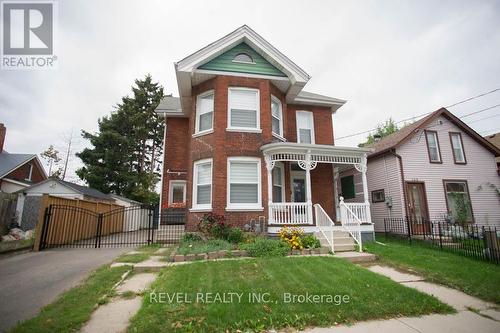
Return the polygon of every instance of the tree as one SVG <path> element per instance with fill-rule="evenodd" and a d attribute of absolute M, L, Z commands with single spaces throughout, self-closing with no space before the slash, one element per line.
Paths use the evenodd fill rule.
<path fill-rule="evenodd" d="M 49 177 L 51 177 L 60 178 L 62 169 L 58 164 L 61 160 L 59 156 L 59 151 L 55 149 L 53 145 L 50 145 L 47 149 L 40 154 L 41 158 L 46 161 L 46 163 L 49 169 L 48 172 Z M 53 167 L 56 167 L 55 171 L 52 171 Z"/>
<path fill-rule="evenodd" d="M 84 166 L 76 171 L 77 175 L 91 186 L 105 193 L 112 192 L 141 202 L 148 203 L 158 202 L 159 197 L 154 189 L 160 178 L 160 169 L 163 144 L 163 133 L 164 123 L 154 110 L 164 96 L 162 87 L 157 83 L 153 83 L 151 76 L 147 75 L 143 80 L 135 80 L 135 84 L 132 88 L 132 96 L 123 97 L 121 103 L 117 104 L 116 110 L 109 115 L 98 120 L 98 133 L 82 132 L 82 137 L 90 141 L 92 148 L 87 148 L 76 154 L 82 161 Z"/>
<path fill-rule="evenodd" d="M 367 137 L 367 141 L 363 143 L 358 144 L 358 147 L 363 147 L 371 144 L 375 142 L 376 137 L 380 139 L 396 132 L 399 130 L 396 123 L 395 122 L 392 118 L 389 118 L 389 119 L 384 122 L 386 123 L 382 123 L 378 124 L 374 134 L 370 133 Z"/>

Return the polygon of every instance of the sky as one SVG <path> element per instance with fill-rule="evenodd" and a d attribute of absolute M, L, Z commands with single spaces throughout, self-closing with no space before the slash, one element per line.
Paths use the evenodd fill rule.
<path fill-rule="evenodd" d="M 0 70 L 0 121 L 7 126 L 6 151 L 20 153 L 39 153 L 52 144 L 61 152 L 65 152 L 65 139 L 74 131 L 74 150 L 79 151 L 88 144 L 80 136 L 80 130 L 96 131 L 98 119 L 110 113 L 123 96 L 129 94 L 134 80 L 150 73 L 164 88 L 166 94 L 178 95 L 173 63 L 218 39 L 244 24 L 248 25 L 306 71 L 312 77 L 304 90 L 349 100 L 334 116 L 335 137 L 338 138 L 373 128 L 391 117 L 396 121 L 431 111 L 500 87 L 500 1 L 404 1 L 400 0 L 370 1 L 311 1 L 206 1 L 96 1 L 60 0 L 57 27 L 57 46 L 58 68 L 51 70 Z M 500 132 L 500 106 L 463 119 L 482 135 Z M 500 104 L 500 90 L 449 109 L 458 116 Z M 366 138 L 367 134 L 335 140 L 338 146 L 355 146 Z M 82 163 L 74 156 L 69 163 L 68 180 L 74 181 L 78 179 L 74 172 Z"/>

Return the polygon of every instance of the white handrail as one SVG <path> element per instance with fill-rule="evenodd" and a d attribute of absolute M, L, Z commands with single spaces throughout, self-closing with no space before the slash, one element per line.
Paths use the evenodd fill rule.
<path fill-rule="evenodd" d="M 361 224 L 362 222 L 358 216 L 354 213 L 344 201 L 344 197 L 340 197 L 340 202 L 339 207 L 340 205 L 341 224 L 344 230 L 348 231 L 358 245 L 359 248 L 359 252 L 362 252 Z"/>
<path fill-rule="evenodd" d="M 317 228 L 321 231 L 328 243 L 331 249 L 332 253 L 334 253 L 334 239 L 333 237 L 334 223 L 328 215 L 324 210 L 318 203 L 314 205 L 315 210 L 316 224 Z M 329 235 L 327 234 L 329 231 Z"/>

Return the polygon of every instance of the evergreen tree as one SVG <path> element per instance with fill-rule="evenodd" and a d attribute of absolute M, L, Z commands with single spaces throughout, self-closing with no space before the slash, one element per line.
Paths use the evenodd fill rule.
<path fill-rule="evenodd" d="M 147 75 L 143 80 L 136 80 L 132 90 L 132 96 L 125 96 L 117 106 L 115 111 L 99 120 L 98 125 L 99 129 L 97 133 L 82 132 L 82 137 L 90 141 L 92 148 L 87 148 L 76 154 L 82 161 L 84 166 L 76 171 L 77 175 L 91 186 L 105 193 L 112 192 L 145 203 L 158 203 L 159 197 L 154 189 L 160 178 L 164 121 L 154 111 L 164 95 L 162 87 L 157 83 L 153 83 L 151 76 Z"/>

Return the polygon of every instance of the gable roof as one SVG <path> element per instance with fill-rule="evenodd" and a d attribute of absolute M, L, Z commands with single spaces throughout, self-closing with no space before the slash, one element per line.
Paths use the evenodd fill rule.
<path fill-rule="evenodd" d="M 9 153 L 5 152 L 0 153 L 0 178 L 2 178 L 18 168 L 34 159 L 36 159 L 39 164 L 37 156 L 34 154 L 15 154 Z M 46 178 L 45 171 L 42 166 L 41 168 L 43 173 Z"/>
<path fill-rule="evenodd" d="M 426 125 L 430 123 L 441 115 L 446 118 L 470 136 L 480 144 L 490 151 L 496 156 L 500 156 L 500 149 L 496 147 L 481 136 L 457 117 L 445 108 L 441 108 L 417 121 L 400 129 L 399 131 L 383 138 L 377 142 L 367 146 L 373 149 L 372 153 L 368 155 L 368 158 L 373 158 L 381 155 L 395 148 L 409 139 L 417 132 L 424 129 Z"/>
<path fill-rule="evenodd" d="M 61 180 L 57 178 L 48 178 L 48 179 L 21 190 L 18 192 L 25 192 L 34 189 L 47 182 L 52 181 L 56 182 L 63 186 L 83 195 L 97 199 L 104 200 L 114 200 L 108 195 L 103 193 L 96 189 Z"/>

